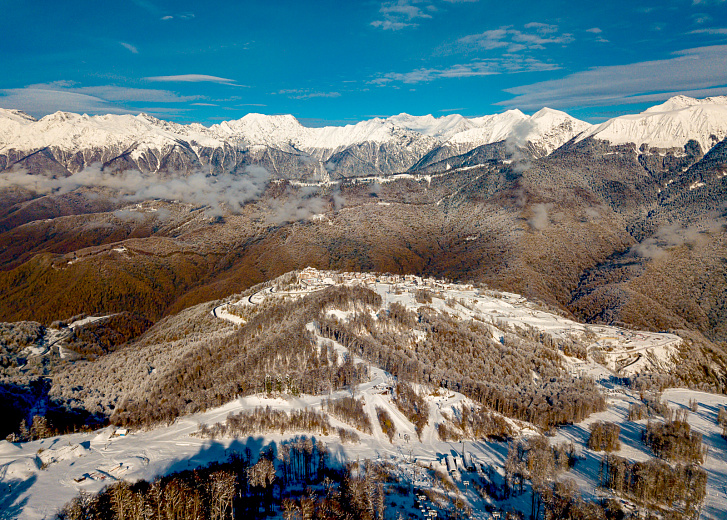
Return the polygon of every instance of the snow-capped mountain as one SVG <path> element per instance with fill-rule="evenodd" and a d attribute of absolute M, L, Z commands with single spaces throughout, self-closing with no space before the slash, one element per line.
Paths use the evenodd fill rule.
<path fill-rule="evenodd" d="M 449 158 L 470 153 L 469 163 L 482 157 L 503 158 L 509 150 L 520 149 L 535 157 L 544 157 L 574 138 L 578 141 L 591 137 L 614 144 L 633 143 L 662 148 L 681 147 L 690 139 L 697 139 L 705 152 L 727 135 L 727 97 L 699 99 L 677 96 L 640 114 L 619 117 L 594 127 L 563 112 L 545 108 L 530 116 L 516 110 L 470 119 L 457 114 L 438 117 L 401 114 L 384 119 L 376 118 L 345 126 L 305 127 L 293 115 L 248 114 L 242 118 L 206 127 L 199 124 L 184 125 L 161 120 L 146 114 L 92 116 L 58 112 L 37 120 L 20 111 L 0 109 L 0 171 L 16 167 L 35 173 L 69 174 L 97 163 L 112 169 L 137 169 L 143 172 L 169 173 L 202 170 L 213 173 L 243 171 L 248 165 L 262 165 L 278 178 L 321 179 L 384 174 L 413 170 L 445 168 Z M 496 150 L 477 149 L 494 145 Z"/>
<path fill-rule="evenodd" d="M 609 142 L 614 145 L 632 143 L 638 147 L 644 144 L 658 148 L 681 148 L 691 139 L 698 141 L 704 154 L 717 143 L 727 136 L 727 96 L 712 97 L 697 99 L 679 95 L 671 98 L 662 104 L 654 106 L 639 114 L 619 116 L 592 128 L 579 136 L 578 141 L 591 137 Z"/>
<path fill-rule="evenodd" d="M 474 128 L 478 125 L 477 119 L 468 119 L 458 114 L 453 114 L 436 118 L 432 115 L 416 116 L 403 113 L 386 119 L 396 125 L 434 138 L 446 140 L 459 133 Z"/>
<path fill-rule="evenodd" d="M 590 124 L 576 119 L 561 111 L 544 108 L 530 117 L 518 110 L 509 110 L 503 113 L 469 120 L 474 127 L 457 133 L 427 154 L 413 168 L 418 170 L 436 168 L 450 158 L 463 155 L 483 146 L 501 143 L 497 148 L 527 149 L 536 157 L 546 156 L 572 138 L 590 128 Z"/>

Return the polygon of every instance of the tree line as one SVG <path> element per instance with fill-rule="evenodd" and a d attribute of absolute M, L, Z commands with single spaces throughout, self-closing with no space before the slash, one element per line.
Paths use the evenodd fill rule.
<path fill-rule="evenodd" d="M 298 439 L 282 447 L 276 460 L 275 449 L 265 447 L 255 463 L 248 448 L 244 454 L 233 453 L 226 463 L 214 463 L 204 468 L 182 471 L 149 481 L 130 483 L 122 481 L 107 487 L 97 494 L 83 492 L 66 505 L 56 516 L 56 520 L 218 520 L 261 519 L 281 515 L 284 519 L 327 520 L 384 520 L 387 510 L 384 471 L 376 464 L 369 461 L 351 463 L 340 469 L 329 467 L 327 448 L 308 439 Z M 310 484 L 303 488 L 294 486 L 298 482 Z"/>

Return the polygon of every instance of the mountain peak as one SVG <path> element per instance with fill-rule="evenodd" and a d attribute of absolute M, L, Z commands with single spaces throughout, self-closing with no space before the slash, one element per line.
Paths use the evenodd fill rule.
<path fill-rule="evenodd" d="M 705 153 L 716 143 L 727 136 L 727 97 L 722 96 L 700 99 L 679 95 L 671 98 L 661 104 L 653 106 L 639 114 L 619 116 L 603 123 L 582 134 L 579 140 L 589 137 L 607 141 L 614 145 L 632 143 L 638 147 L 644 144 L 659 148 L 681 148 L 691 139 L 697 140 Z"/>
<path fill-rule="evenodd" d="M 31 123 L 37 121 L 35 118 L 24 112 L 20 110 L 12 109 L 8 109 L 0 108 L 0 118 L 11 120 L 23 124 Z"/>

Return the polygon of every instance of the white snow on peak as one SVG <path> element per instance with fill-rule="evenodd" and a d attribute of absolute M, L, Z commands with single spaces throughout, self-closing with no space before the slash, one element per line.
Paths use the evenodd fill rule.
<path fill-rule="evenodd" d="M 267 115 L 256 113 L 251 113 L 238 120 L 228 121 L 212 126 L 209 130 L 222 136 L 236 138 L 244 141 L 252 145 L 258 145 L 277 146 L 281 144 L 285 145 L 300 141 L 308 129 L 302 126 L 293 115 Z"/>
<path fill-rule="evenodd" d="M 447 142 L 454 144 L 476 143 L 476 145 L 480 145 L 492 143 L 504 140 L 510 135 L 515 127 L 520 123 L 527 120 L 527 116 L 517 109 L 513 109 L 502 113 L 469 119 L 476 127 L 455 135 Z"/>
<path fill-rule="evenodd" d="M 594 127 L 580 136 L 578 141 L 589 137 L 607 141 L 614 145 L 632 143 L 638 147 L 645 143 L 652 147 L 663 148 L 683 147 L 689 140 L 694 139 L 700 144 L 705 153 L 717 143 L 727 137 L 727 96 L 712 97 L 696 99 L 680 95 L 671 98 L 662 104 L 654 106 L 639 114 L 619 116 Z"/>
<path fill-rule="evenodd" d="M 328 126 L 316 128 L 304 127 L 291 115 L 268 116 L 260 114 L 249 114 L 239 120 L 223 122 L 210 128 L 212 132 L 239 139 L 253 145 L 265 145 L 283 148 L 289 146 L 305 150 L 323 149 L 332 150 L 366 142 L 383 143 L 399 139 L 404 134 L 409 134 L 413 137 L 420 136 L 420 134 L 397 125 L 392 121 L 376 118 L 342 126 Z"/>
<path fill-rule="evenodd" d="M 544 108 L 531 116 L 526 123 L 522 124 L 528 130 L 523 139 L 530 142 L 544 151 L 546 155 L 551 153 L 555 150 L 574 137 L 592 127 L 590 124 L 572 117 L 564 112 L 548 108 Z"/>
<path fill-rule="evenodd" d="M 162 149 L 177 145 L 181 139 L 193 140 L 197 143 L 215 146 L 222 144 L 212 136 L 207 129 L 200 131 L 188 126 L 160 120 L 146 114 L 132 115 L 102 115 L 94 116 L 82 115 L 66 112 L 56 112 L 38 120 L 21 124 L 11 119 L 0 119 L 0 151 L 11 148 L 30 151 L 53 146 L 72 152 L 103 147 L 117 147 L 123 149 L 142 146 Z"/>
<path fill-rule="evenodd" d="M 437 118 L 432 115 L 417 116 L 401 113 L 401 114 L 389 117 L 387 120 L 398 126 L 414 131 L 427 136 L 444 139 L 448 139 L 458 133 L 474 128 L 477 125 L 472 121 L 458 114 L 453 114 Z"/>
<path fill-rule="evenodd" d="M 727 104 L 727 96 L 720 96 L 698 99 L 682 95 L 677 95 L 669 99 L 660 105 L 656 105 L 645 110 L 644 113 L 651 113 L 668 112 L 699 105 L 722 104 Z"/>
<path fill-rule="evenodd" d="M 469 120 L 478 126 L 475 128 L 455 135 L 447 142 L 457 145 L 471 143 L 477 146 L 507 140 L 518 146 L 525 146 L 528 142 L 540 147 L 547 155 L 575 136 L 591 127 L 588 123 L 574 118 L 563 112 L 547 108 L 543 108 L 530 117 L 518 110 L 511 110 L 498 114 Z"/>
<path fill-rule="evenodd" d="M 22 124 L 26 124 L 37 121 L 35 118 L 22 111 L 13 109 L 8 109 L 0 108 L 0 120 L 4 119 L 7 120 Z"/>
<path fill-rule="evenodd" d="M 310 148 L 326 148 L 333 149 L 366 142 L 383 143 L 399 140 L 408 137 L 416 138 L 421 137 L 420 133 L 399 126 L 391 121 L 378 118 L 370 119 L 353 125 L 347 125 L 342 127 L 330 126 L 311 129 L 311 138 L 306 146 Z"/>
<path fill-rule="evenodd" d="M 697 139 L 705 152 L 727 136 L 727 96 L 696 99 L 685 96 L 676 96 L 639 114 L 620 116 L 594 127 L 561 111 L 545 108 L 529 116 L 517 109 L 475 118 L 467 118 L 457 114 L 436 117 L 430 114 L 419 116 L 403 113 L 386 118 L 375 118 L 344 126 L 305 127 L 292 115 L 268 115 L 251 113 L 238 120 L 227 121 L 208 127 L 195 123 L 184 125 L 158 119 L 147 114 L 90 116 L 58 111 L 37 120 L 18 110 L 0 109 L 0 152 L 10 149 L 30 151 L 53 147 L 74 153 L 88 149 L 111 147 L 123 150 L 134 149 L 134 155 L 148 149 L 165 150 L 187 143 L 195 150 L 201 147 L 241 146 L 268 146 L 291 151 L 302 150 L 322 159 L 348 147 L 364 143 L 389 144 L 421 152 L 440 144 L 453 147 L 460 153 L 482 145 L 506 140 L 518 146 L 533 145 L 543 154 L 548 154 L 574 137 L 580 140 L 590 136 L 617 144 L 634 143 L 638 146 L 644 143 L 657 147 L 681 147 L 690 139 Z"/>

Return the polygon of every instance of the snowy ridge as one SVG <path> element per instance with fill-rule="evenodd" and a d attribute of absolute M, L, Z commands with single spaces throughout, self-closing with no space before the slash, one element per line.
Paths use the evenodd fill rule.
<path fill-rule="evenodd" d="M 163 151 L 175 146 L 188 145 L 195 150 L 202 146 L 216 148 L 227 145 L 234 148 L 271 147 L 286 151 L 303 151 L 324 159 L 345 148 L 366 143 L 387 144 L 409 147 L 415 142 L 420 143 L 416 148 L 427 150 L 445 141 L 457 144 L 460 149 L 500 141 L 522 132 L 533 142 L 543 140 L 554 143 L 547 146 L 550 151 L 572 137 L 574 129 L 581 130 L 589 125 L 560 112 L 545 109 L 530 117 L 515 109 L 499 114 L 470 119 L 454 114 L 437 118 L 431 115 L 415 116 L 403 113 L 386 119 L 376 118 L 349 125 L 314 128 L 305 127 L 292 115 L 267 115 L 251 113 L 238 120 L 226 121 L 208 128 L 198 124 L 184 125 L 163 121 L 146 114 L 90 116 L 58 111 L 37 121 L 20 111 L 0 110 L 0 152 L 15 150 L 30 152 L 46 148 L 56 148 L 69 153 L 109 147 L 120 150 L 137 149 L 136 155 L 148 149 Z M 561 128 L 563 121 L 570 122 L 564 134 Z"/>
<path fill-rule="evenodd" d="M 611 119 L 585 132 L 578 137 L 578 141 L 590 137 L 608 141 L 612 144 L 620 144 L 633 143 L 638 147 L 644 144 L 659 148 L 683 147 L 690 139 L 697 140 L 705 153 L 717 143 L 727 137 L 727 96 L 713 97 L 702 99 L 696 99 L 685 96 L 675 96 L 660 105 L 654 106 L 639 114 L 622 116 Z"/>
<path fill-rule="evenodd" d="M 528 147 L 538 156 L 546 156 L 570 140 L 592 137 L 616 144 L 632 143 L 661 148 L 683 147 L 690 139 L 698 140 L 704 152 L 727 136 L 727 97 L 713 97 L 700 100 L 682 96 L 676 96 L 639 114 L 620 116 L 595 127 L 557 110 L 545 108 L 530 116 L 516 110 L 475 118 L 466 118 L 458 114 L 435 117 L 431 115 L 415 116 L 403 113 L 386 118 L 375 118 L 354 124 L 313 128 L 304 126 L 292 115 L 248 114 L 242 118 L 206 127 L 196 123 L 185 125 L 161 120 L 146 114 L 90 116 L 59 111 L 37 120 L 20 111 L 0 109 L 0 168 L 8 168 L 34 152 L 46 150 L 69 171 L 77 171 L 94 162 L 113 161 L 120 157 L 131 160 L 122 167 L 153 171 L 176 168 L 190 170 L 208 165 L 217 171 L 277 150 L 297 159 L 299 163 L 283 164 L 279 176 L 308 175 L 327 170 L 344 177 L 405 171 L 420 161 L 431 164 L 485 145 L 505 141 L 514 147 Z M 247 151 L 258 153 L 245 159 Z"/>
<path fill-rule="evenodd" d="M 437 118 L 431 115 L 417 116 L 402 113 L 398 115 L 389 117 L 387 120 L 398 126 L 420 133 L 424 135 L 441 139 L 448 139 L 457 134 L 476 127 L 477 125 L 476 119 L 468 119 L 458 114 L 454 114 Z"/>
<path fill-rule="evenodd" d="M 222 142 L 210 134 L 208 130 L 200 125 L 184 125 L 163 121 L 143 113 L 136 116 L 126 115 L 110 115 L 92 116 L 63 112 L 55 112 L 36 121 L 19 122 L 17 118 L 0 119 L 0 152 L 10 149 L 32 151 L 49 147 L 56 147 L 68 152 L 77 152 L 85 150 L 110 147 L 125 149 L 143 146 L 160 150 L 178 145 L 181 139 L 190 140 L 209 146 L 221 146 Z"/>
<path fill-rule="evenodd" d="M 515 146 L 524 146 L 529 142 L 535 146 L 544 149 L 544 156 L 550 153 L 575 136 L 591 127 L 588 123 L 574 118 L 563 112 L 547 108 L 543 108 L 532 116 L 528 116 L 517 110 L 510 110 L 501 114 L 479 118 L 472 120 L 477 126 L 469 131 L 458 133 L 448 141 L 452 144 L 474 144 L 478 146 L 507 140 L 512 141 Z"/>

